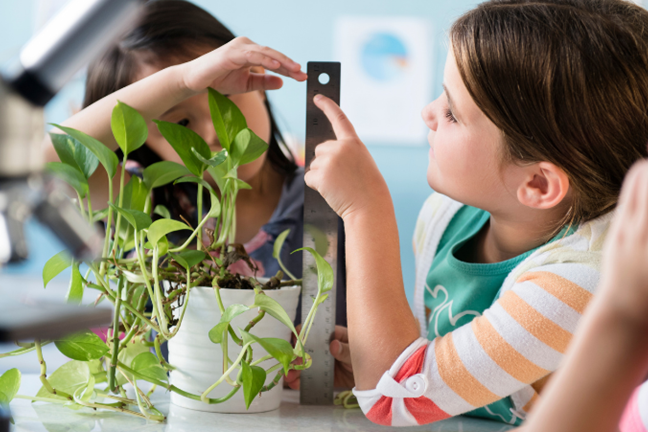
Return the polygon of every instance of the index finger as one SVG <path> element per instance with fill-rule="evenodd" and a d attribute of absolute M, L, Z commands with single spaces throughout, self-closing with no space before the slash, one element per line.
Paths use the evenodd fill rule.
<path fill-rule="evenodd" d="M 358 137 L 353 126 L 346 115 L 336 103 L 331 99 L 320 94 L 319 94 L 314 97 L 314 104 L 322 110 L 329 120 L 332 126 L 337 139 L 357 139 Z"/>

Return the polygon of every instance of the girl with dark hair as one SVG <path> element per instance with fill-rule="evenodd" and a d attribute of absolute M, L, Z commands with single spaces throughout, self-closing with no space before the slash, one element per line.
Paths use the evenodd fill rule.
<path fill-rule="evenodd" d="M 380 424 L 402 426 L 428 423 L 465 413 L 519 426 L 535 403 L 547 378 L 559 365 L 584 310 L 599 284 L 602 250 L 624 176 L 635 161 L 645 157 L 648 132 L 648 11 L 622 0 L 493 0 L 484 2 L 458 19 L 450 30 L 451 45 L 445 67 L 443 95 L 423 109 L 422 116 L 431 133 L 427 182 L 435 192 L 422 207 L 414 236 L 416 263 L 415 312 L 410 311 L 402 283 L 398 233 L 389 191 L 372 158 L 339 106 L 319 94 L 314 100 L 332 122 L 338 139 L 320 144 L 304 181 L 319 192 L 343 219 L 346 231 L 348 344 L 339 343 L 339 349 L 350 352 L 358 402 L 369 419 Z M 633 327 L 645 329 L 645 295 L 624 296 L 617 302 L 637 312 L 642 305 L 644 315 Z M 625 382 L 625 390 L 646 373 L 646 361 L 633 363 L 633 376 Z M 646 228 L 637 226 L 626 234 L 646 237 Z M 638 192 L 647 195 L 645 174 Z M 559 430 L 553 422 L 542 430 Z M 591 394 L 606 389 L 588 387 Z M 632 309 L 632 298 L 642 301 Z M 560 430 L 593 430 L 574 427 Z"/>
<path fill-rule="evenodd" d="M 306 78 L 299 65 L 281 53 L 258 45 L 245 38 L 237 38 L 214 17 L 202 9 L 186 1 L 176 0 L 159 0 L 146 3 L 139 24 L 88 68 L 84 109 L 62 124 L 87 133 L 119 152 L 110 129 L 111 111 L 119 100 L 137 109 L 149 123 L 149 134 L 146 144 L 131 154 L 126 165 L 127 175 L 138 175 L 142 168 L 162 160 L 182 162 L 151 121 L 157 119 L 174 122 L 192 129 L 204 139 L 213 151 L 221 149 L 211 120 L 206 89 L 212 87 L 226 95 L 240 108 L 250 128 L 269 144 L 268 151 L 258 159 L 239 168 L 239 177 L 252 186 L 252 190 L 240 190 L 237 201 L 236 242 L 244 245 L 258 268 L 256 276 L 273 276 L 279 269 L 278 262 L 271 256 L 275 237 L 286 229 L 292 228 L 284 250 L 294 250 L 302 244 L 303 168 L 298 168 L 288 150 L 278 129 L 264 91 L 281 88 L 283 82 L 279 77 L 263 73 L 267 69 L 300 81 Z M 192 184 L 178 184 L 154 189 L 153 205 L 165 205 L 175 219 L 183 218 L 196 227 L 200 215 L 196 214 L 197 188 Z M 108 184 L 104 169 L 100 166 L 90 179 L 91 198 L 95 205 L 107 202 Z M 300 254 L 285 254 L 284 263 L 297 278 L 302 272 Z M 46 150 L 46 159 L 58 160 L 53 147 L 50 143 Z M 245 264 L 232 270 L 249 274 L 250 270 Z M 208 203 L 209 197 L 207 193 L 203 199 Z"/>

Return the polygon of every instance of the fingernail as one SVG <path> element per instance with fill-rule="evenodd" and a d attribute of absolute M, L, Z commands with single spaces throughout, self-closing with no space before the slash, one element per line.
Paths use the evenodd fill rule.
<path fill-rule="evenodd" d="M 322 99 L 324 97 L 320 94 L 318 94 L 314 97 L 314 101 L 318 101 Z"/>

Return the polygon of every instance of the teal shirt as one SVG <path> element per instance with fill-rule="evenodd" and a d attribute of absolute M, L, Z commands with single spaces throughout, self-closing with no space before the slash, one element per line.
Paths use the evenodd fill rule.
<path fill-rule="evenodd" d="M 508 274 L 522 261 L 530 255 L 535 249 L 508 260 L 491 264 L 468 263 L 457 258 L 458 253 L 464 245 L 478 233 L 489 220 L 490 214 L 483 210 L 468 206 L 462 206 L 454 216 L 442 236 L 433 261 L 427 276 L 424 297 L 425 306 L 429 310 L 428 321 L 428 338 L 433 340 L 471 322 L 474 318 L 479 316 L 499 298 L 501 287 Z M 509 396 L 499 401 L 466 414 L 519 426 L 523 421 L 510 411 L 515 408 Z M 555 236 L 551 241 L 564 236 L 564 231 Z"/>

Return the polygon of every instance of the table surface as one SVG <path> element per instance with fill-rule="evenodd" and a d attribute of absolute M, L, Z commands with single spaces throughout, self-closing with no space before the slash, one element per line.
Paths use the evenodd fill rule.
<path fill-rule="evenodd" d="M 166 423 L 157 423 L 121 413 L 84 409 L 73 411 L 62 406 L 39 402 L 33 403 L 24 399 L 14 399 L 10 406 L 15 423 L 12 431 L 47 432 L 89 432 L 93 431 L 118 432 L 130 431 L 167 432 L 235 431 L 239 432 L 256 431 L 280 431 L 284 432 L 299 431 L 317 432 L 324 431 L 352 431 L 361 432 L 394 430 L 387 427 L 375 425 L 368 420 L 359 409 L 346 409 L 336 406 L 299 406 L 299 391 L 284 390 L 280 409 L 271 412 L 256 414 L 220 414 L 199 412 L 183 408 L 170 404 L 168 394 L 161 390 L 156 390 L 151 398 L 155 406 L 168 417 Z M 509 426 L 499 423 L 462 417 L 458 417 L 429 425 L 406 429 L 408 431 L 471 432 L 501 432 L 511 430 Z M 19 395 L 35 395 L 41 385 L 37 374 L 27 374 L 23 376 Z"/>

